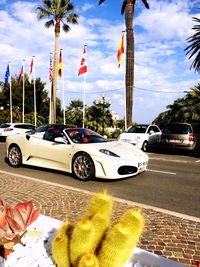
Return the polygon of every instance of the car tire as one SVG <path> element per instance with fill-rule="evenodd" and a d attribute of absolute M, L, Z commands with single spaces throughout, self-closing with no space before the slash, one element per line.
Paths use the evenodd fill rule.
<path fill-rule="evenodd" d="M 81 152 L 75 155 L 72 162 L 72 172 L 73 174 L 78 180 L 87 181 L 91 180 L 95 175 L 95 167 L 93 161 L 90 156 L 87 153 Z"/>
<path fill-rule="evenodd" d="M 148 142 L 146 141 L 144 141 L 142 147 L 142 149 L 145 153 L 147 150 L 148 146 Z"/>
<path fill-rule="evenodd" d="M 8 159 L 7 159 L 10 166 L 15 167 L 16 167 L 16 168 L 21 166 L 22 164 L 22 154 L 20 149 L 17 145 L 14 145 L 10 146 L 8 153 Z"/>

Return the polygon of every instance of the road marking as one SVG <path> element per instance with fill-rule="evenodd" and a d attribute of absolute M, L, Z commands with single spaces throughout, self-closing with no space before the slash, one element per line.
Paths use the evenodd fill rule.
<path fill-rule="evenodd" d="M 200 160 L 198 160 L 194 162 L 199 163 L 200 161 Z"/>
<path fill-rule="evenodd" d="M 157 170 L 147 169 L 147 171 L 161 173 L 173 175 L 176 175 L 176 173 L 172 172 L 163 171 Z"/>
<path fill-rule="evenodd" d="M 175 160 L 163 158 L 154 157 L 150 157 L 148 158 L 154 160 L 167 161 L 172 162 L 183 163 L 187 163 L 190 161 L 182 160 Z"/>

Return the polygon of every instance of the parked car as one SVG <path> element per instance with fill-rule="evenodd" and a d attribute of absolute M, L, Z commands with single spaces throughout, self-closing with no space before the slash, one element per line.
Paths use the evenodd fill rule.
<path fill-rule="evenodd" d="M 119 139 L 123 141 L 128 142 L 143 150 L 143 151 L 147 151 L 148 148 L 153 147 L 158 147 L 159 145 L 161 133 L 161 131 L 157 125 L 151 124 L 150 125 L 146 124 L 136 124 L 138 125 L 133 125 L 128 128 L 127 132 L 120 134 Z"/>
<path fill-rule="evenodd" d="M 176 122 L 166 124 L 163 128 L 161 137 L 160 148 L 170 149 L 185 150 L 194 151 L 196 148 L 197 143 L 198 139 L 198 134 L 196 130 L 195 132 L 195 127 L 191 126 L 193 125 L 189 123 Z"/>
<path fill-rule="evenodd" d="M 16 134 L 24 133 L 30 130 L 34 130 L 35 128 L 35 126 L 29 123 L 5 123 L 0 125 L 0 142 L 5 142 L 5 141 L 7 137 L 8 136 Z"/>
<path fill-rule="evenodd" d="M 64 171 L 71 173 L 80 180 L 86 181 L 94 178 L 95 177 L 107 179 L 120 179 L 134 176 L 142 172 L 147 170 L 148 159 L 148 155 L 131 144 L 119 141 L 109 141 L 97 133 L 89 129 L 77 128 L 68 128 L 62 131 L 63 136 L 56 137 L 52 129 L 48 130 L 42 138 L 40 133 L 9 136 L 6 140 L 7 162 L 13 167 L 18 167 L 24 164 Z"/>

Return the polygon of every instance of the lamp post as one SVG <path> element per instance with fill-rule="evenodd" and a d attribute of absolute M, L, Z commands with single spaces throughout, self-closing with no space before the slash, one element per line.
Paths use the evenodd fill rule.
<path fill-rule="evenodd" d="M 106 100 L 105 97 L 104 92 L 102 95 L 102 98 L 98 100 L 95 101 L 95 103 L 97 106 L 101 106 L 103 109 L 102 128 L 102 135 L 104 135 L 105 123 L 105 119 L 104 121 L 105 115 L 105 109 L 109 107 L 111 104 L 111 100 Z"/>

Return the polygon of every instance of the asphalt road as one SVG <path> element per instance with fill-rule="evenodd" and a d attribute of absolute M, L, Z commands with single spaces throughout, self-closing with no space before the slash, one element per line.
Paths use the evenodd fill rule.
<path fill-rule="evenodd" d="M 24 166 L 20 168 L 13 168 L 7 165 L 5 161 L 5 144 L 0 143 L 0 170 L 8 172 L 27 176 L 73 187 L 93 191 L 98 191 L 106 188 L 113 196 L 136 202 L 185 214 L 197 217 L 200 217 L 200 158 L 185 155 L 150 153 L 148 153 L 150 160 L 147 172 L 139 174 L 138 176 L 127 179 L 111 181 L 98 179 L 93 181 L 85 182 L 79 181 L 73 178 L 69 174 L 62 172 Z"/>

